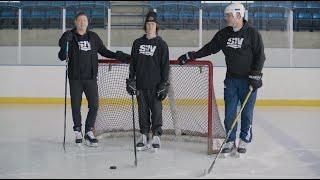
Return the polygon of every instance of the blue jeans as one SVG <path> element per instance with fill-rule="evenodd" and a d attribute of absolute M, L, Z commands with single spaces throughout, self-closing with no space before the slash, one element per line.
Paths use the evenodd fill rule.
<path fill-rule="evenodd" d="M 247 78 L 231 78 L 227 77 L 224 81 L 224 91 L 225 113 L 225 118 L 224 123 L 227 134 L 230 130 L 234 120 L 237 115 L 237 106 L 240 101 L 241 107 L 249 91 L 249 83 Z M 246 143 L 250 143 L 252 139 L 252 126 L 253 112 L 255 104 L 257 94 L 257 90 L 254 90 L 248 100 L 246 105 L 242 112 L 241 117 L 241 126 L 240 139 L 246 142 Z M 238 123 L 236 123 L 231 134 L 230 134 L 229 138 L 226 142 L 235 141 L 236 137 L 237 127 Z"/>

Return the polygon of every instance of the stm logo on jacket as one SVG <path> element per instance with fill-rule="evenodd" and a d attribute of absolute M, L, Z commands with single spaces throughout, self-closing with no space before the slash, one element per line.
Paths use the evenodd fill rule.
<path fill-rule="evenodd" d="M 143 54 L 149 56 L 153 56 L 155 51 L 157 47 L 156 46 L 148 45 L 140 45 L 139 52 L 139 54 Z"/>
<path fill-rule="evenodd" d="M 170 67 L 169 66 L 169 50 L 167 45 L 165 41 L 159 36 L 157 36 L 151 39 L 146 38 L 146 34 L 141 37 L 135 40 L 132 47 L 131 53 L 132 61 L 129 68 L 130 72 L 129 74 L 129 78 L 136 79 L 136 85 L 138 90 L 145 89 L 156 89 L 160 83 L 168 82 L 169 72 Z"/>
<path fill-rule="evenodd" d="M 91 45 L 89 41 L 80 41 L 78 42 L 79 48 L 79 49 L 83 51 L 87 51 L 91 50 Z"/>
<path fill-rule="evenodd" d="M 229 38 L 227 42 L 227 47 L 230 47 L 235 49 L 237 48 L 241 48 L 242 46 L 242 45 L 244 38 Z"/>
<path fill-rule="evenodd" d="M 261 72 L 265 61 L 264 47 L 261 35 L 258 31 L 248 24 L 246 20 L 243 20 L 243 27 L 239 31 L 235 32 L 231 26 L 226 27 L 216 33 L 210 42 L 208 43 L 198 51 L 193 53 L 193 59 L 201 58 L 209 55 L 218 53 L 221 49 L 225 56 L 225 60 L 228 74 L 232 74 L 236 77 L 247 78 L 250 72 L 254 71 Z"/>

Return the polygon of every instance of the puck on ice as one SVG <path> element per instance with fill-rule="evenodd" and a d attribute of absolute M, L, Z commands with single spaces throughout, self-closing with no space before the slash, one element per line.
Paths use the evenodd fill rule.
<path fill-rule="evenodd" d="M 110 166 L 110 169 L 116 169 L 118 167 L 114 166 Z"/>

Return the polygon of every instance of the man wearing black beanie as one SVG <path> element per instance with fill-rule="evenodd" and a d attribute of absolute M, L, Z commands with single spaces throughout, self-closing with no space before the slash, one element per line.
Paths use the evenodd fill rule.
<path fill-rule="evenodd" d="M 159 28 L 157 21 L 157 16 L 155 12 L 149 10 L 144 25 L 145 34 L 141 37 L 135 40 L 133 44 L 131 54 L 132 60 L 130 67 L 129 79 L 127 81 L 127 90 L 129 94 L 137 93 L 139 120 L 140 131 L 141 135 L 136 145 L 138 150 L 144 150 L 150 148 L 150 144 L 156 150 L 160 148 L 160 137 L 162 134 L 162 100 L 166 99 L 169 84 L 168 80 L 169 70 L 169 52 L 167 44 L 161 37 L 157 35 Z M 149 138 L 150 128 L 153 136 L 152 141 L 148 142 Z M 150 114 L 151 116 L 151 123 L 150 120 Z"/>

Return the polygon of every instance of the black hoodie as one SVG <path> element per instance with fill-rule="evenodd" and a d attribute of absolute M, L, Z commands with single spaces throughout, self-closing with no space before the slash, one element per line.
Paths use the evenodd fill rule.
<path fill-rule="evenodd" d="M 129 76 L 132 80 L 132 78 L 136 78 L 137 89 L 155 89 L 160 83 L 164 83 L 168 81 L 169 73 L 169 52 L 168 47 L 166 43 L 160 36 L 156 36 L 155 38 L 149 39 L 146 38 L 146 35 L 145 35 L 135 40 L 133 44 L 131 53 L 132 61 L 130 65 L 130 72 Z"/>
<path fill-rule="evenodd" d="M 228 26 L 216 33 L 216 34 L 211 41 L 198 51 L 192 54 L 194 59 L 204 57 L 209 55 L 214 54 L 222 50 L 224 54 L 227 68 L 227 75 L 230 75 L 234 77 L 248 77 L 248 74 L 253 71 L 257 72 L 261 72 L 265 61 L 264 47 L 262 39 L 260 33 L 252 27 L 244 20 L 244 24 L 242 28 L 238 31 L 234 32 L 232 27 Z"/>
<path fill-rule="evenodd" d="M 72 41 L 69 44 L 69 51 L 68 74 L 68 78 L 72 80 L 77 80 L 82 79 L 87 80 L 92 79 L 96 79 L 98 71 L 98 53 L 105 57 L 110 58 L 115 58 L 115 53 L 107 49 L 98 35 L 94 32 L 87 30 L 87 32 L 82 36 L 77 33 L 76 29 L 72 29 L 71 31 L 73 35 Z M 59 41 L 60 50 L 58 55 L 60 60 L 66 60 L 66 31 L 62 36 Z"/>

